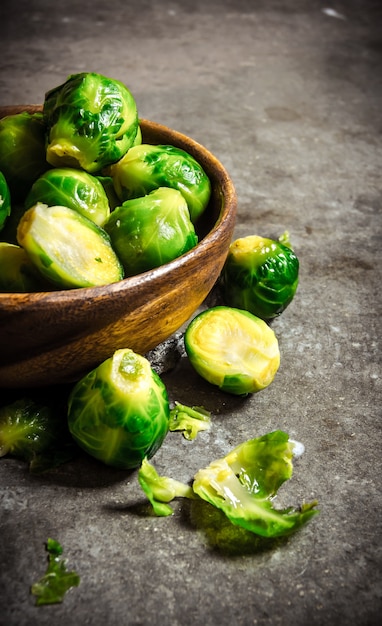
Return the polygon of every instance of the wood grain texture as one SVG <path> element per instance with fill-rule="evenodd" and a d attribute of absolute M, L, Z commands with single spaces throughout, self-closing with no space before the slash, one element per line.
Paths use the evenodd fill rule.
<path fill-rule="evenodd" d="M 197 227 L 199 242 L 197 246 L 181 257 L 161 267 L 107 286 L 42 293 L 20 294 L 0 294 L 0 387 L 31 387 L 75 381 L 119 348 L 127 347 L 144 354 L 167 338 L 192 316 L 215 284 L 225 261 L 235 224 L 237 201 L 234 186 L 224 167 L 206 148 L 184 135 L 159 124 L 146 120 L 140 120 L 143 142 L 157 144 L 170 144 L 181 148 L 192 154 L 204 168 L 212 183 L 211 200 L 202 221 Z M 19 105 L 14 107 L 0 107 L 0 117 L 26 110 L 34 112 L 42 109 L 40 105 Z"/>

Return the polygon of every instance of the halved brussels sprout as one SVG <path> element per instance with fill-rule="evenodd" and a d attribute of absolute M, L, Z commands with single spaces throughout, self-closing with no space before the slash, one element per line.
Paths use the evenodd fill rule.
<path fill-rule="evenodd" d="M 12 204 L 24 200 L 33 182 L 50 167 L 46 160 L 45 137 L 45 127 L 42 114 L 38 113 L 31 114 L 26 111 L 0 118 L 0 168 L 10 189 Z"/>
<path fill-rule="evenodd" d="M 265 320 L 269 320 L 281 314 L 292 300 L 297 289 L 299 277 L 299 260 L 288 244 L 254 235 L 237 239 L 231 243 L 228 255 L 220 277 L 225 305 L 247 310 Z"/>
<path fill-rule="evenodd" d="M 246 311 L 223 306 L 216 306 L 201 312 L 191 321 L 186 330 L 184 338 L 186 352 L 191 363 L 197 373 L 210 383 L 217 386 L 224 391 L 237 395 L 244 395 L 260 391 L 268 386 L 273 380 L 280 364 L 280 355 L 278 341 L 273 330 L 262 320 Z"/>
<path fill-rule="evenodd" d="M 106 77 L 97 73 L 84 72 L 69 76 L 65 82 L 47 92 L 44 99 L 43 114 L 48 130 L 47 161 L 55 167 L 79 167 L 91 173 L 99 172 L 104 167 L 119 160 L 135 142 L 138 130 L 138 116 L 136 102 L 130 90 L 118 80 Z"/>
<path fill-rule="evenodd" d="M 87 453 L 106 464 L 123 469 L 133 469 L 139 467 L 145 457 L 151 458 L 162 444 L 168 432 L 170 411 L 166 388 L 161 379 L 151 367 L 147 359 L 129 349 L 119 349 L 109 358 L 81 379 L 75 386 L 70 395 L 68 405 L 68 421 L 69 429 L 74 439 Z"/>
<path fill-rule="evenodd" d="M 124 267 L 126 277 L 134 275 L 154 268 L 173 260 L 186 252 L 196 245 L 198 240 L 195 230 L 190 218 L 186 202 L 180 192 L 174 189 L 162 187 L 155 190 L 145 196 L 127 201 L 113 211 L 104 226 L 105 230 L 109 234 L 113 247 Z"/>
<path fill-rule="evenodd" d="M 5 242 L 0 242 L 0 292 L 14 293 L 18 292 L 22 293 L 38 291 L 47 289 L 47 285 L 34 266 L 24 249 L 17 245 Z"/>
<path fill-rule="evenodd" d="M 11 203 L 10 192 L 9 187 L 5 178 L 5 177 L 0 170 L 0 231 L 2 230 L 9 215 L 11 211 Z"/>
<path fill-rule="evenodd" d="M 47 171 L 34 182 L 28 195 L 25 201 L 25 206 L 27 210 L 38 202 L 53 206 L 61 205 L 75 210 L 84 215 L 100 226 L 107 220 L 110 214 L 110 208 L 108 198 L 101 182 L 94 176 L 84 171 L 73 168 L 54 168 Z"/>
<path fill-rule="evenodd" d="M 27 210 L 20 220 L 17 231 L 18 243 L 23 247 L 34 264 L 43 276 L 57 287 L 62 289 L 69 288 L 98 286 L 120 281 L 123 277 L 123 268 L 111 245 L 109 237 L 103 229 L 87 218 L 76 211 L 67 207 L 57 206 L 50 207 L 38 202 L 34 207 Z"/>
<path fill-rule="evenodd" d="M 181 192 L 187 203 L 190 213 L 191 221 L 195 224 L 208 205 L 211 193 L 211 186 L 209 178 L 201 166 L 192 156 L 182 149 L 169 145 L 160 145 L 143 144 L 132 147 L 121 160 L 110 168 L 110 175 L 112 176 L 117 194 L 122 201 L 142 196 L 159 187 L 168 187 L 176 189 Z"/>

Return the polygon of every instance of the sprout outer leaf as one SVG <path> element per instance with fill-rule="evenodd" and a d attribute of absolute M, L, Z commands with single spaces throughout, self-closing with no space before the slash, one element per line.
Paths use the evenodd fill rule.
<path fill-rule="evenodd" d="M 154 514 L 158 516 L 168 516 L 173 514 L 173 509 L 168 503 L 177 497 L 183 497 L 193 499 L 196 497 L 193 491 L 192 487 L 174 479 L 163 476 L 159 476 L 153 465 L 145 457 L 138 472 L 138 480 L 141 487 L 152 506 Z"/>
<path fill-rule="evenodd" d="M 282 431 L 275 431 L 263 436 L 247 441 L 238 446 L 226 456 L 213 462 L 206 468 L 199 470 L 194 478 L 193 487 L 195 493 L 214 506 L 222 510 L 232 523 L 264 537 L 276 537 L 290 534 L 311 519 L 317 512 L 316 501 L 304 504 L 298 510 L 292 507 L 278 511 L 273 505 L 273 500 L 280 486 L 292 476 L 293 467 L 292 462 L 294 444 L 289 440 L 289 436 Z"/>
<path fill-rule="evenodd" d="M 31 592 L 36 598 L 36 606 L 61 603 L 68 590 L 79 585 L 80 581 L 79 575 L 74 571 L 67 571 L 66 566 L 66 561 L 61 558 L 63 551 L 61 544 L 57 541 L 50 538 L 47 541 L 46 547 L 48 554 L 48 565 L 45 575 L 38 581 L 31 586 Z"/>

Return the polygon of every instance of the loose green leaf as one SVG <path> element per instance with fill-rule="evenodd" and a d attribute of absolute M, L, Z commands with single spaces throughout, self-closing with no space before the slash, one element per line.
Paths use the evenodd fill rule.
<path fill-rule="evenodd" d="M 153 465 L 145 458 L 142 462 L 141 466 L 138 472 L 138 479 L 141 487 L 151 504 L 155 515 L 160 516 L 168 516 L 173 514 L 173 508 L 167 503 L 178 497 L 184 497 L 194 499 L 195 495 L 191 487 L 181 482 L 171 478 L 163 476 L 159 476 Z"/>
<path fill-rule="evenodd" d="M 190 407 L 175 401 L 175 405 L 170 412 L 170 422 L 169 431 L 183 431 L 184 439 L 191 440 L 195 439 L 198 433 L 209 429 L 211 424 L 211 414 L 202 407 Z"/>
<path fill-rule="evenodd" d="M 280 486 L 287 480 L 291 478 L 293 470 L 292 460 L 295 444 L 284 431 L 275 431 L 258 438 L 252 439 L 241 444 L 224 457 L 213 462 L 207 467 L 198 471 L 194 478 L 193 486 L 194 492 L 214 506 L 222 510 L 231 522 L 264 537 L 276 537 L 290 534 L 311 519 L 317 512 L 316 501 L 304 504 L 298 509 L 290 507 L 280 511 L 273 506 L 274 499 Z"/>
<path fill-rule="evenodd" d="M 170 411 L 166 387 L 160 378 L 151 367 L 148 360 L 129 349 L 120 349 L 80 380 L 74 387 L 70 394 L 68 404 L 68 421 L 69 429 L 75 441 L 89 454 L 106 464 L 122 469 L 134 469 L 140 466 L 144 457 L 151 458 L 162 444 L 167 434 Z"/>
<path fill-rule="evenodd" d="M 45 575 L 37 582 L 31 585 L 31 592 L 36 598 L 36 606 L 51 604 L 61 603 L 68 590 L 79 585 L 80 581 L 79 575 L 74 571 L 67 571 L 66 566 L 66 560 L 61 558 L 63 551 L 61 544 L 57 541 L 49 538 L 47 541 L 46 547 L 48 554 L 48 565 Z"/>
<path fill-rule="evenodd" d="M 212 384 L 217 386 L 224 391 L 236 395 L 243 395 L 257 392 L 267 387 L 273 380 L 278 370 L 280 362 L 280 352 L 277 338 L 274 332 L 265 321 L 246 311 L 224 306 L 216 306 L 207 309 L 195 316 L 186 329 L 184 337 L 185 348 L 191 364 L 199 375 Z"/>
<path fill-rule="evenodd" d="M 28 463 L 30 471 L 34 473 L 40 473 L 57 466 L 74 457 L 74 445 L 65 421 L 65 417 L 58 406 L 53 409 L 51 405 L 36 401 L 30 398 L 24 397 L 9 403 L 0 408 L 0 457 L 8 455 L 18 458 Z"/>
<path fill-rule="evenodd" d="M 299 260 L 291 247 L 289 234 L 286 230 L 280 237 L 278 241 L 255 235 L 251 235 L 237 239 L 231 243 L 227 257 L 220 278 L 224 303 L 229 306 L 246 310 L 265 320 L 270 320 L 280 315 L 291 302 L 295 295 L 299 280 Z"/>

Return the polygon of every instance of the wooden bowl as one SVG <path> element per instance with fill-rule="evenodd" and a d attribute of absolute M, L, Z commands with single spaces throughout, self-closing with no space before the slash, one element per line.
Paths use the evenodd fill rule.
<path fill-rule="evenodd" d="M 174 333 L 193 315 L 213 287 L 222 269 L 232 237 L 235 222 L 237 203 L 234 185 L 222 164 L 204 147 L 188 137 L 162 125 L 146 120 L 140 120 L 144 143 L 175 145 L 187 151 L 203 166 L 212 183 L 211 199 L 203 222 L 198 230 L 199 242 L 195 248 L 173 261 L 155 269 L 107 286 L 38 293 L 0 293 L 0 388 L 36 387 L 51 384 L 70 383 L 75 381 L 111 355 L 118 348 L 128 347 L 141 354 L 145 354 Z M 0 108 L 0 117 L 22 111 L 36 112 L 42 110 L 40 105 L 20 105 Z"/>

